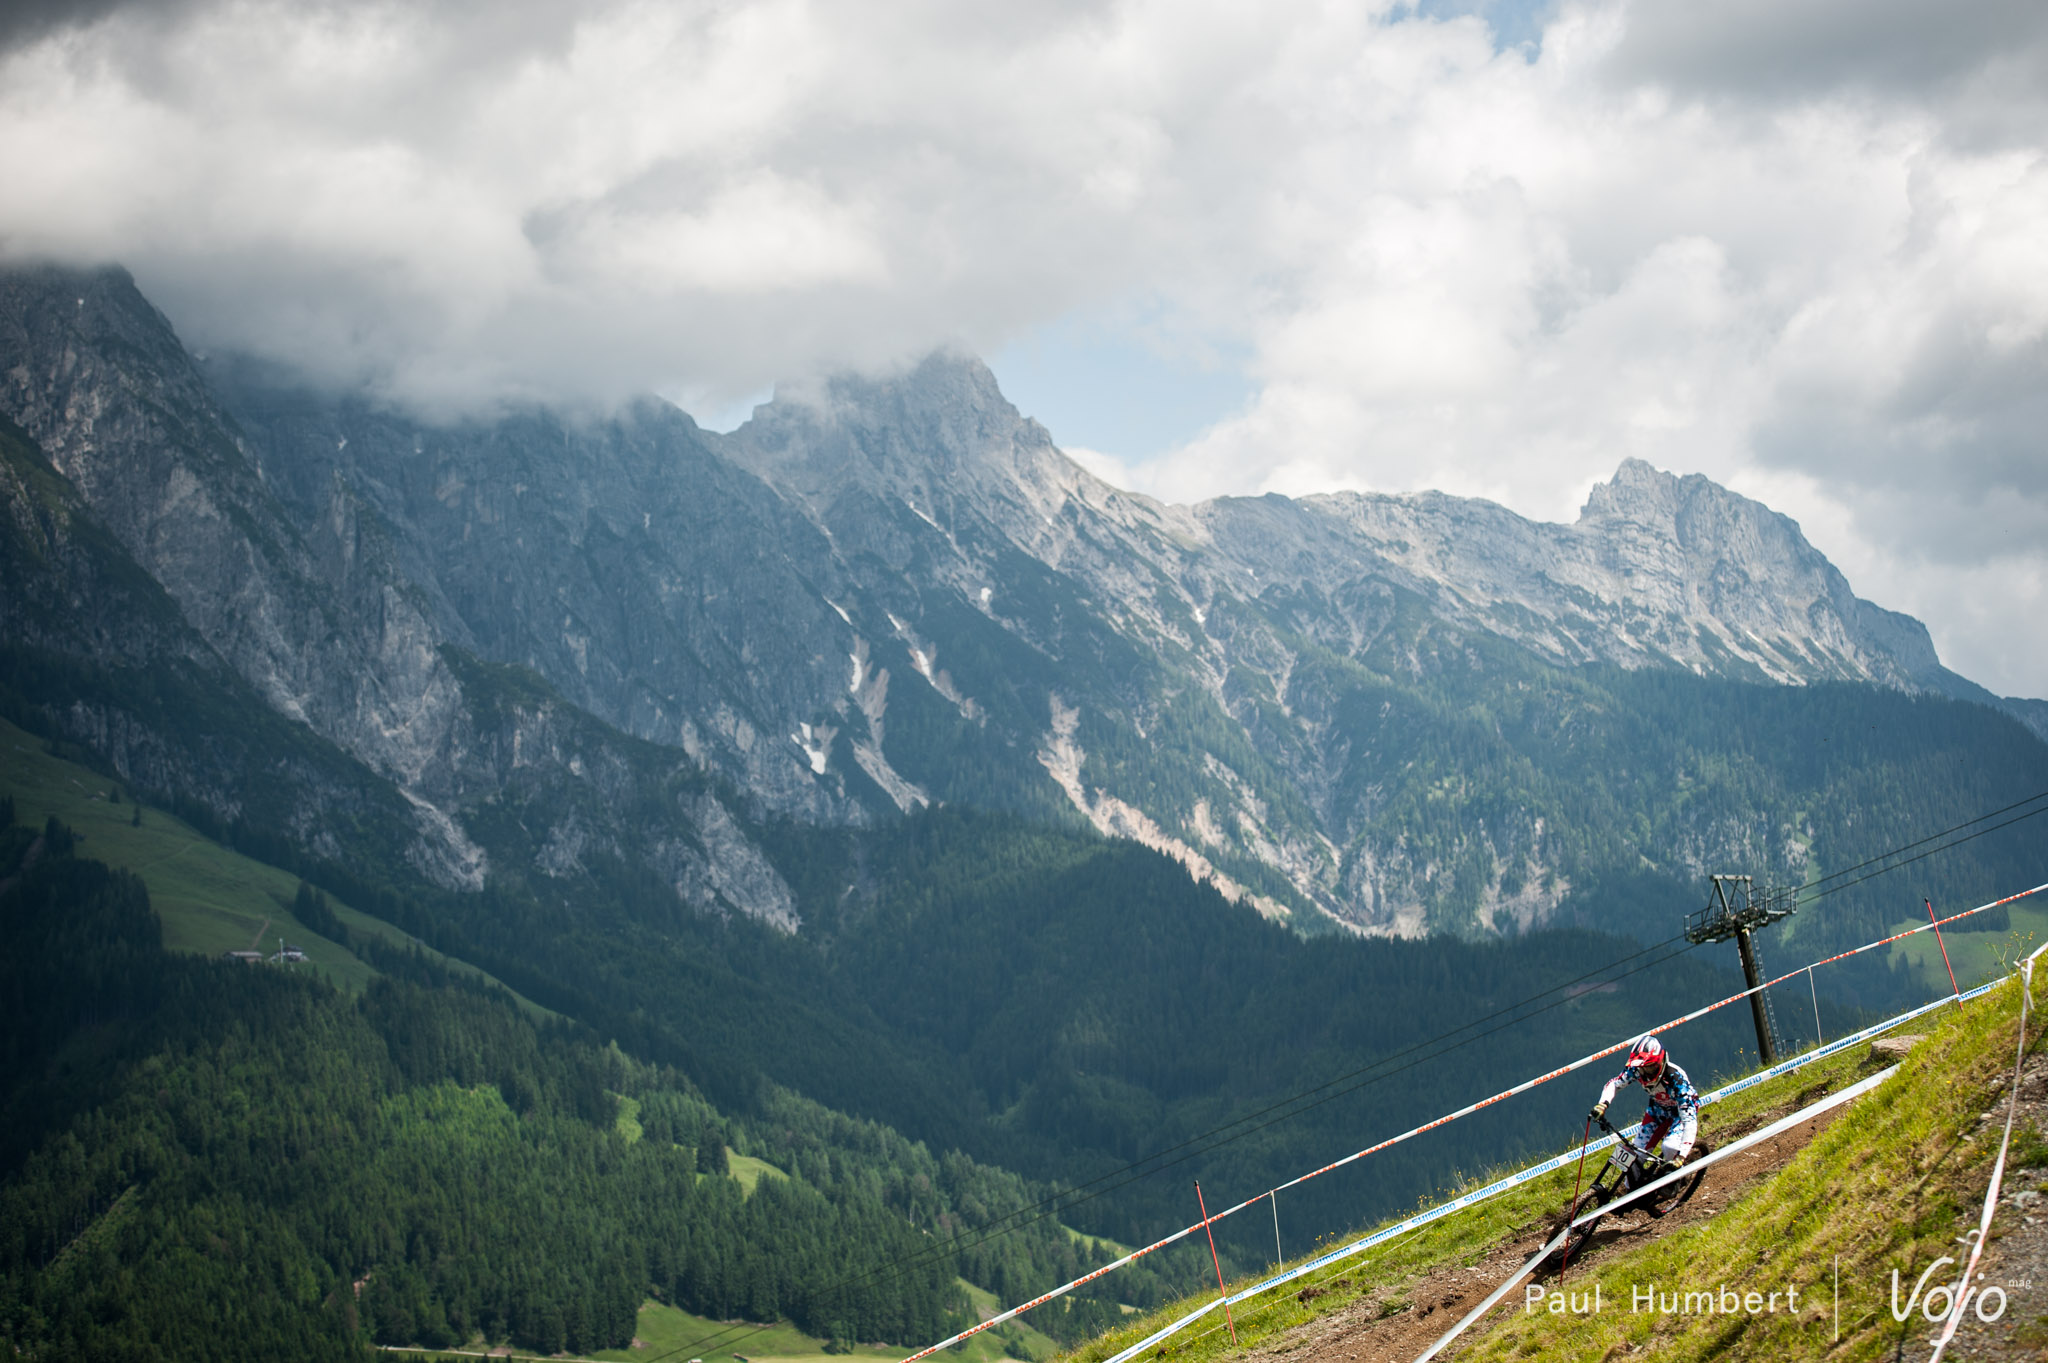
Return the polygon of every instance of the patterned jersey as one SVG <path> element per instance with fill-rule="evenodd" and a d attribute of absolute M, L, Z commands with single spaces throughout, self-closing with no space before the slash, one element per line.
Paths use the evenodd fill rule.
<path fill-rule="evenodd" d="M 1661 1138 L 1667 1133 L 1682 1154 L 1689 1151 L 1696 1137 L 1700 1095 L 1682 1068 L 1671 1061 L 1667 1054 L 1659 1081 L 1649 1088 L 1643 1123 Z M 1638 1067 L 1630 1065 L 1606 1084 L 1602 1091 L 1601 1103 L 1611 1103 L 1619 1091 L 1628 1084 L 1643 1082 Z"/>

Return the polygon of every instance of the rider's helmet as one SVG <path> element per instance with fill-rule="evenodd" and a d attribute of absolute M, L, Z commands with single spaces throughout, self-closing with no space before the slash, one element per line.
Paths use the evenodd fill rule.
<path fill-rule="evenodd" d="M 1655 1083 L 1661 1077 L 1665 1063 L 1665 1053 L 1660 1041 L 1653 1035 L 1646 1035 L 1636 1042 L 1630 1053 L 1628 1064 L 1646 1085 Z"/>

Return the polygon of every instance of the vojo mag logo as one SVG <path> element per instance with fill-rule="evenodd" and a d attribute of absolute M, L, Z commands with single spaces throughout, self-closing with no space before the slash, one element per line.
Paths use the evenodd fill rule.
<path fill-rule="evenodd" d="M 1899 1299 L 1901 1276 L 1896 1266 L 1891 1272 L 1890 1307 L 1894 1320 L 1903 1323 L 1917 1311 L 1929 1322 L 1944 1322 L 1950 1315 L 1970 1311 L 1983 1323 L 1993 1323 L 2004 1315 L 2008 1305 L 2005 1287 L 1998 1284 L 1982 1285 L 1983 1273 L 1978 1273 L 1978 1283 L 1959 1286 L 1943 1281 L 1927 1289 L 1928 1280 L 1958 1260 L 1945 1254 L 1923 1270 L 1902 1305 Z M 1957 1239 L 1966 1245 L 1973 1244 L 1980 1232 L 1974 1228 Z M 2023 1290 L 2031 1286 L 2030 1282 L 2020 1281 L 2011 1285 Z"/>

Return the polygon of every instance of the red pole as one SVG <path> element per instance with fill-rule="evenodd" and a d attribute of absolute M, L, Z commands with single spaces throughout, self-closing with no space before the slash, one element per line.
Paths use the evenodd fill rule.
<path fill-rule="evenodd" d="M 1233 1345 L 1237 1344 L 1233 1321 L 1220 1269 L 1220 1259 L 1217 1254 L 1213 1239 L 1213 1231 L 1210 1227 L 1210 1221 L 1198 1180 L 1194 1180 L 1206 1234 L 1212 1253 L 1212 1263 L 1215 1268 L 1219 1289 L 1219 1294 L 1224 1303 L 1224 1307 Z"/>
<path fill-rule="evenodd" d="M 1586 1149 L 1590 1139 L 1591 1116 L 1586 1121 L 1582 1144 L 1581 1153 L 1575 1174 L 1575 1184 L 1573 1197 L 1568 1207 L 1566 1215 L 1568 1223 L 1576 1206 Z M 1567 1232 L 1566 1243 L 1560 1265 L 1559 1281 L 1562 1285 L 1569 1264 L 1570 1242 L 1569 1232 Z"/>
<path fill-rule="evenodd" d="M 1959 1010 L 1962 1006 L 1960 993 L 1938 924 L 1931 906 L 1931 899 L 1924 899 L 1927 909 L 1944 961 L 1951 979 L 1952 993 L 1956 998 Z"/>

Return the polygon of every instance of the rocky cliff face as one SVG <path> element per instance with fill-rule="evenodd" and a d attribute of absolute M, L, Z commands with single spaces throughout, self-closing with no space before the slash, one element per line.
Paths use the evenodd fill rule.
<path fill-rule="evenodd" d="M 176 605 L 199 637 L 281 715 L 301 721 L 400 785 L 415 810 L 422 856 L 444 883 L 477 884 L 494 856 L 526 875 L 577 875 L 593 854 L 653 864 L 690 902 L 725 904 L 793 928 L 795 903 L 728 803 L 807 822 L 858 826 L 942 800 L 1083 820 L 1172 855 L 1227 894 L 1273 916 L 1326 917 L 1361 931 L 1508 930 L 1543 921 L 1570 889 L 1571 800 L 1512 799 L 1479 815 L 1468 797 L 1458 797 L 1455 745 L 1423 760 L 1485 688 L 1554 690 L 1571 668 L 1672 669 L 1783 686 L 1831 680 L 1992 699 L 1940 667 L 1923 628 L 1858 599 L 1793 523 L 1700 477 L 1675 478 L 1632 460 L 1596 491 L 1572 526 L 1533 523 L 1489 503 L 1426 495 L 1232 498 L 1171 507 L 1108 486 L 1071 463 L 976 360 L 943 354 L 886 379 L 845 378 L 779 398 L 728 437 L 654 400 L 601 419 L 520 410 L 452 427 L 305 390 L 247 361 L 195 363 L 120 272 L 0 274 L 0 400 Z M 1454 821 L 1425 836 L 1429 802 L 1468 798 Z M 662 812 L 630 830 L 606 808 L 627 801 Z M 1701 824 L 1687 845 L 1710 849 L 1735 835 Z"/>
<path fill-rule="evenodd" d="M 776 808 L 813 820 L 858 819 L 861 807 L 841 789 L 818 780 L 789 734 L 844 677 L 843 649 L 823 651 L 818 635 L 838 620 L 827 600 L 838 580 L 828 545 L 760 483 L 709 452 L 689 417 L 651 401 L 604 421 L 577 422 L 543 412 L 519 413 L 491 423 L 428 430 L 392 413 L 268 384 L 245 365 L 212 369 L 269 480 L 300 524 L 318 525 L 362 508 L 429 613 L 436 636 L 494 660 L 532 667 L 571 701 L 632 735 L 676 747 Z"/>
<path fill-rule="evenodd" d="M 406 582 L 366 547 L 342 505 L 307 537 L 280 511 L 235 430 L 164 319 L 142 298 L 125 272 L 36 269 L 0 273 L 0 401 L 128 553 L 166 592 L 198 635 L 281 715 L 307 724 L 408 789 L 418 792 L 446 789 L 445 738 L 459 700 Z M 444 869 L 468 859 L 461 849 L 419 858 Z M 438 822 L 423 819 L 421 837 L 439 839 Z"/>
<path fill-rule="evenodd" d="M 1855 598 L 1843 576 L 1804 540 L 1794 522 L 1696 475 L 1680 479 L 1629 459 L 1609 483 L 1596 486 L 1575 525 L 1532 523 L 1495 506 L 1432 495 L 1398 499 L 1347 494 L 1307 499 L 1307 509 L 1341 526 L 1360 563 L 1375 558 L 1432 595 L 1445 616 L 1494 631 L 1566 665 L 1602 660 L 1629 667 L 1676 665 L 1698 672 L 1793 684 L 1842 679 L 1947 691 L 1957 681 L 1942 671 L 1922 625 Z"/>
<path fill-rule="evenodd" d="M 163 586 L 137 564 L 70 483 L 41 454 L 25 430 L 0 417 L 0 655 L 0 692 L 11 718 L 38 725 L 52 736 L 91 750 L 122 780 L 202 807 L 232 825 L 261 811 L 266 828 L 284 833 L 312 854 L 339 860 L 397 847 L 428 861 L 438 853 L 439 841 L 421 837 L 412 810 L 393 788 L 361 764 L 279 714 L 194 630 Z"/>
<path fill-rule="evenodd" d="M 937 356 L 894 382 L 839 380 L 815 394 L 771 406 L 717 447 L 785 491 L 839 542 L 906 572 L 917 555 L 946 586 L 976 598 L 1002 552 L 1019 552 L 1085 583 L 1126 633 L 1163 632 L 1225 671 L 1233 660 L 1179 622 L 1205 615 L 1217 598 L 1259 601 L 1277 591 L 1314 593 L 1335 605 L 1322 640 L 1349 653 L 1361 643 L 1359 612 L 1338 602 L 1377 583 L 1422 595 L 1441 618 L 1507 638 L 1556 663 L 1658 666 L 1785 684 L 1847 679 L 1989 701 L 1989 694 L 1942 668 L 1922 624 L 1862 600 L 1789 519 L 1696 475 L 1679 479 L 1632 458 L 1593 492 L 1575 525 L 1533 523 L 1495 504 L 1428 493 L 1403 497 L 1350 493 L 1302 498 L 1220 499 L 1186 508 L 1113 490 L 1062 456 L 1043 429 L 1015 412 L 977 361 Z M 1170 606 L 1154 599 L 1163 585 L 1179 600 Z"/>
<path fill-rule="evenodd" d="M 560 739 L 557 698 L 544 692 L 507 702 L 499 689 L 457 675 L 461 650 L 481 647 L 432 575 L 420 572 L 419 536 L 449 531 L 387 518 L 371 495 L 381 489 L 338 465 L 280 459 L 269 444 L 254 442 L 220 403 L 210 382 L 124 272 L 41 269 L 0 273 L 0 403 L 75 493 L 81 509 L 165 598 L 163 633 L 228 676 L 195 692 L 248 689 L 275 715 L 302 725 L 393 784 L 411 827 L 404 856 L 423 876 L 453 888 L 480 889 L 491 858 L 469 828 L 480 805 L 524 794 L 533 806 L 583 810 L 588 833 L 553 829 L 538 835 L 544 849 L 581 835 L 595 848 L 622 851 L 627 835 L 592 796 L 601 776 L 662 766 L 616 752 L 621 740 L 577 712 L 573 744 Z M 713 796 L 694 790 L 675 809 L 660 860 L 689 902 L 789 919 L 788 897 L 757 877 L 712 877 L 704 868 L 733 860 L 734 823 Z M 151 720 L 129 704 L 96 721 L 134 778 L 162 791 L 190 787 L 163 770 L 176 718 Z M 125 662 L 132 630 L 66 628 L 62 653 L 103 667 Z M 104 606 L 105 598 L 82 563 L 48 563 L 40 587 Z M 39 528 L 25 482 L 5 488 L 26 545 L 49 540 L 53 523 Z M 495 480 L 469 504 L 475 518 L 496 525 L 522 494 L 515 478 L 500 503 Z M 217 782 L 196 792 L 229 819 L 243 813 L 232 785 Z M 294 821 L 308 846 L 335 852 L 311 811 Z M 717 897 L 720 885 L 760 896 L 737 904 Z M 455 585 L 488 593 L 504 586 L 461 577 Z M 33 602 L 10 587 L 10 615 Z M 278 486 L 272 468 L 297 478 Z M 500 549 L 521 551 L 516 532 Z M 537 604 L 513 595 L 513 610 Z"/>
<path fill-rule="evenodd" d="M 936 357 L 890 381 L 845 379 L 771 405 L 716 447 L 788 496 L 830 540 L 858 594 L 848 629 L 886 621 L 859 649 L 906 648 L 914 669 L 972 719 L 1017 733 L 1069 804 L 1103 832 L 1145 841 L 1271 914 L 1307 902 L 1356 927 L 1415 932 L 1427 925 L 1441 866 L 1373 826 L 1386 794 L 1369 773 L 1387 737 L 1356 714 L 1356 682 L 1333 673 L 1331 658 L 1425 686 L 1490 666 L 1477 642 L 1506 643 L 1552 665 L 1664 668 L 1779 685 L 1845 680 L 1993 702 L 1993 698 L 1942 668 L 1920 623 L 1865 603 L 1786 518 L 1699 477 L 1679 479 L 1632 460 L 1595 491 L 1575 525 L 1536 524 L 1492 504 L 1437 495 L 1229 498 L 1182 508 L 1117 491 L 1080 469 L 1001 397 L 988 370 L 966 357 Z M 1477 923 L 1502 928 L 1540 922 L 1568 889 L 1546 849 L 1543 817 L 1480 838 L 1490 872 Z M 898 760 L 936 789 L 945 785 L 911 752 Z M 991 628 L 1017 653 L 991 666 Z"/>

